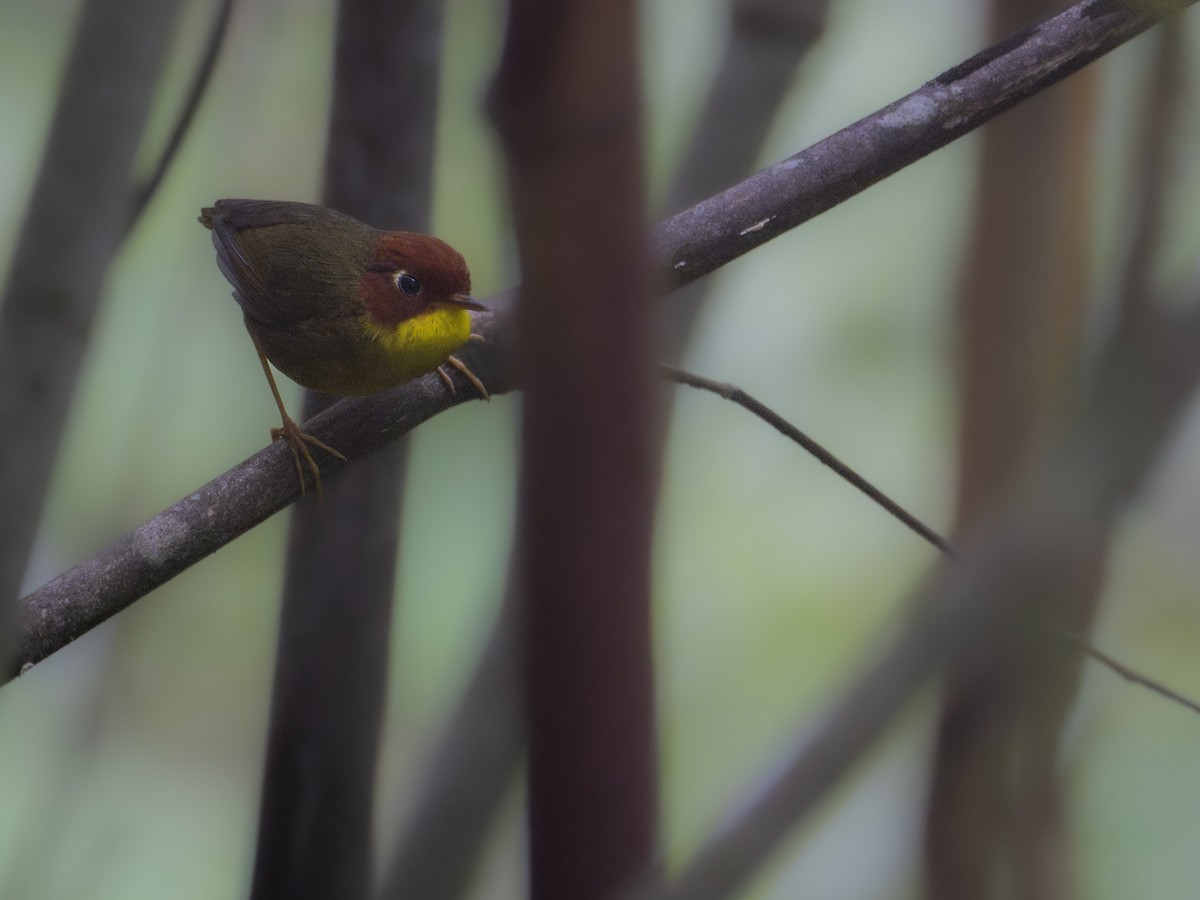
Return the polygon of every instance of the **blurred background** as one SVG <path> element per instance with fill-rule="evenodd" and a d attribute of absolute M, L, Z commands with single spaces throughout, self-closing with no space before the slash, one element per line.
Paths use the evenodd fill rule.
<path fill-rule="evenodd" d="M 285 523 L 278 515 L 0 691 L 0 898 L 237 898 L 245 893 L 252 859 Z M 766 426 L 716 397 L 681 392 L 671 429 L 657 551 L 657 618 L 665 832 L 668 861 L 690 854 L 804 723 L 818 721 L 837 687 L 872 654 L 936 559 L 932 550 Z M 315 200 L 324 152 L 333 15 L 330 1 L 242 0 L 205 102 L 175 164 L 113 269 L 68 427 L 26 590 L 35 588 L 262 447 L 277 413 L 197 212 L 219 196 Z M 954 501 L 956 387 L 950 308 L 966 240 L 979 143 L 970 136 L 722 270 L 686 367 L 737 384 L 778 410 L 935 528 L 948 530 Z M 401 798 L 471 666 L 503 591 L 511 528 L 517 396 L 460 406 L 417 429 L 406 506 L 382 790 Z M 1200 719 L 1090 665 L 1062 754 L 1084 897 L 1193 898 L 1200 879 Z M 1200 698 L 1200 564 L 1200 418 L 1194 417 L 1123 527 L 1111 561 L 1095 643 L 1184 693 Z M 890 102 L 986 46 L 982 5 L 943 0 L 834 0 L 825 33 L 805 63 L 760 159 L 768 165 Z M 744 895 L 751 898 L 897 898 L 916 894 L 934 695 L 928 695 Z M 465 254 L 480 298 L 516 284 L 495 143 L 481 105 L 501 45 L 503 8 L 480 0 L 448 0 L 433 230 Z M 77 4 L 63 0 L 9 0 L 0 7 L 0 264 L 7 267 L 49 123 Z M 645 0 L 643 37 L 648 153 L 654 197 L 661 197 L 689 135 L 724 39 L 725 5 L 714 0 Z M 1100 299 L 1126 234 L 1121 220 L 1148 56 L 1145 37 L 1100 61 L 1088 287 Z M 151 161 L 171 122 L 209 26 L 212 3 L 186 2 L 143 157 Z M 478 879 L 477 898 L 520 896 L 520 795 L 512 792 L 505 828 Z M 1172 217 L 1167 262 L 1181 273 L 1195 267 L 1200 216 Z M 1195 157 L 1198 135 L 1193 52 L 1180 158 Z M 1176 185 L 1174 210 L 1200 209 L 1200 168 Z M 390 847 L 398 802 L 383 802 L 378 841 Z M 1184 20 L 1190 50 L 1199 36 L 1196 15 Z"/>

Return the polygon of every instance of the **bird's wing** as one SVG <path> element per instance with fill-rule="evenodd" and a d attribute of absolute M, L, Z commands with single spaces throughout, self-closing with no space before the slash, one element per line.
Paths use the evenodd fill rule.
<path fill-rule="evenodd" d="M 234 287 L 234 298 L 249 318 L 265 325 L 292 327 L 312 316 L 327 313 L 329 292 L 341 273 L 324 271 L 333 264 L 311 248 L 344 218 L 349 223 L 354 220 L 308 204 L 280 201 L 246 200 L 217 200 L 213 207 L 203 209 L 199 221 L 211 230 L 219 268 Z M 280 242 L 274 226 L 289 225 L 287 242 Z M 298 270 L 307 274 L 304 280 L 295 277 Z"/>

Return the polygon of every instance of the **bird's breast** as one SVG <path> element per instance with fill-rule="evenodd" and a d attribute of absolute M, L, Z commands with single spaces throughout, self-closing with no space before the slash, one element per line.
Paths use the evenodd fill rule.
<path fill-rule="evenodd" d="M 258 335 L 268 358 L 279 370 L 304 387 L 340 396 L 362 396 L 400 385 L 435 369 L 455 350 L 467 342 L 471 326 L 469 313 L 464 309 L 438 308 L 411 317 L 393 325 L 381 325 L 364 316 L 357 319 L 341 320 L 334 328 L 326 323 L 310 323 L 310 327 L 278 333 L 248 319 L 247 326 Z"/>

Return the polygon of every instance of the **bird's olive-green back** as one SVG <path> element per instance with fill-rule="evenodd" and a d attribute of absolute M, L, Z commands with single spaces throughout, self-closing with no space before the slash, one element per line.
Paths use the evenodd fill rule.
<path fill-rule="evenodd" d="M 200 221 L 211 229 L 220 269 L 235 288 L 234 297 L 249 318 L 264 325 L 285 329 L 314 318 L 350 319 L 361 314 L 357 285 L 380 232 L 350 217 L 316 205 L 284 201 L 220 200 L 202 212 Z"/>

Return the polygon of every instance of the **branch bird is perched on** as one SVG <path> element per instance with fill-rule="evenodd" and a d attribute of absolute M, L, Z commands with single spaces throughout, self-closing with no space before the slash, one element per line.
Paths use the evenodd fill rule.
<path fill-rule="evenodd" d="M 282 428 L 272 429 L 272 439 L 286 439 L 293 453 L 303 493 L 306 465 L 320 494 L 320 473 L 309 449 L 310 444 L 344 460 L 340 452 L 302 431 L 286 411 L 268 362 L 305 388 L 346 397 L 371 394 L 437 370 L 452 392 L 455 387 L 442 365 L 450 364 L 462 372 L 486 400 L 488 393 L 477 377 L 451 353 L 472 338 L 469 311 L 485 309 L 470 297 L 470 275 L 462 256 L 445 242 L 428 235 L 398 231 L 380 231 L 343 214 L 319 206 L 295 202 L 222 199 L 202 211 L 199 221 L 211 230 L 219 268 L 232 286 L 282 418 Z"/>

